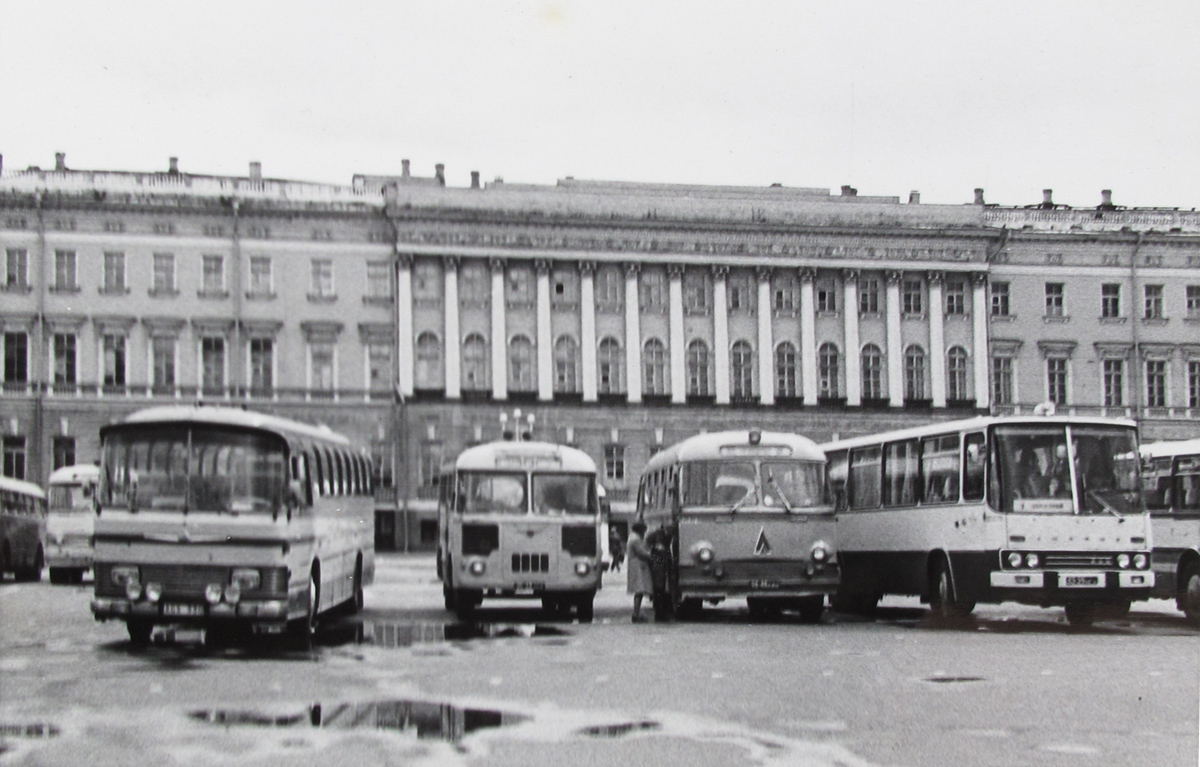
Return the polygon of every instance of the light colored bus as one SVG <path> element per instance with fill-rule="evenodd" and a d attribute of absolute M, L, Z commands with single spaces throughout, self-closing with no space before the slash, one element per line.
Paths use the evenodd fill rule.
<path fill-rule="evenodd" d="M 562 615 L 574 608 L 580 622 L 592 621 L 594 597 L 601 585 L 604 522 L 598 489 L 596 464 L 586 453 L 571 447 L 536 441 L 498 441 L 467 448 L 444 469 L 439 479 L 439 537 L 437 571 L 442 582 L 446 608 L 467 619 L 486 597 L 540 599 L 545 609 Z"/>
<path fill-rule="evenodd" d="M 352 611 L 362 607 L 364 587 L 374 579 L 372 472 L 366 454 L 332 431 L 269 415 L 219 407 L 160 407 L 137 412 L 121 422 L 101 428 L 101 476 L 98 490 L 94 562 L 95 592 L 91 608 L 97 620 L 124 620 L 133 644 L 147 644 L 154 625 L 175 624 L 205 629 L 206 638 L 246 633 L 279 634 L 287 630 L 303 642 L 310 638 L 319 616 L 340 605 Z"/>
<path fill-rule="evenodd" d="M 840 609 L 870 612 L 884 594 L 919 595 L 940 619 L 962 619 L 978 603 L 1018 602 L 1046 607 L 1063 606 L 1070 624 L 1091 624 L 1099 607 L 1120 611 L 1149 596 L 1155 577 L 1150 567 L 1150 523 L 1140 496 L 1137 427 L 1132 421 L 1038 415 L 1026 417 L 981 417 L 841 440 L 823 445 L 830 459 L 830 481 L 837 505 L 843 579 L 836 603 Z"/>
<path fill-rule="evenodd" d="M 1144 497 L 1151 516 L 1153 537 L 1153 567 L 1156 578 L 1154 596 L 1167 599 L 1175 599 L 1178 607 L 1193 625 L 1200 626 L 1200 439 L 1145 444 L 1141 448 Z"/>
<path fill-rule="evenodd" d="M 826 494 L 824 452 L 809 438 L 789 433 L 751 430 L 700 434 L 661 450 L 648 461 L 639 482 L 637 515 L 651 529 L 667 525 L 674 529 L 671 571 L 667 579 L 674 609 L 683 617 L 696 617 L 705 602 L 716 604 L 727 598 L 745 598 L 752 616 L 765 617 L 796 609 L 804 622 L 819 622 L 826 597 L 833 594 L 840 579 L 834 512 Z"/>
<path fill-rule="evenodd" d="M 0 475 L 0 579 L 6 573 L 12 572 L 18 581 L 39 581 L 44 564 L 44 551 L 42 543 L 45 525 L 46 507 L 45 493 L 37 484 Z"/>
<path fill-rule="evenodd" d="M 95 513 L 94 494 L 99 476 L 99 467 L 90 463 L 62 467 L 52 472 L 47 487 L 48 498 L 45 543 L 45 553 L 51 584 L 82 583 L 83 575 L 92 568 L 92 538 Z"/>

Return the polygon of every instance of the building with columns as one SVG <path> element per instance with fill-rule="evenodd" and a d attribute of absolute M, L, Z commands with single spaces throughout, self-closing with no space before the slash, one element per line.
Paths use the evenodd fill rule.
<path fill-rule="evenodd" d="M 1197 436 L 1200 424 L 1200 213 L 1117 207 L 1106 193 L 1097 207 L 1072 208 L 1044 199 L 1026 208 L 986 204 L 980 189 L 971 204 L 941 205 L 810 188 L 705 186 L 561 180 L 553 185 L 493 183 L 447 188 L 442 166 L 430 177 L 357 175 L 348 187 L 264 178 L 256 162 L 246 177 L 214 177 L 169 170 L 151 173 L 75 171 L 59 156 L 55 170 L 0 171 L 0 233 L 7 263 L 0 301 L 5 366 L 0 408 L 5 472 L 41 481 L 60 463 L 96 459 L 98 426 L 143 406 L 174 400 L 242 405 L 332 426 L 371 448 L 381 469 L 376 534 L 380 548 L 421 548 L 435 540 L 434 479 L 441 464 L 469 444 L 499 437 L 502 417 L 519 420 L 538 438 L 578 445 L 604 466 L 604 484 L 617 510 L 630 510 L 640 468 L 657 449 L 700 431 L 750 427 L 797 431 L 819 440 L 986 412 L 1026 412 L 1048 399 L 1073 412 L 1135 417 L 1149 439 Z"/>

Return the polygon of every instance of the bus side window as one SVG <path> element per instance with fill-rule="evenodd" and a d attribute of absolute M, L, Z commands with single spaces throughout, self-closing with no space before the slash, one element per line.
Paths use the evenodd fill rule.
<path fill-rule="evenodd" d="M 987 454 L 985 435 L 981 433 L 967 434 L 964 441 L 963 464 L 963 501 L 983 501 L 986 484 L 985 477 L 986 458 Z"/>

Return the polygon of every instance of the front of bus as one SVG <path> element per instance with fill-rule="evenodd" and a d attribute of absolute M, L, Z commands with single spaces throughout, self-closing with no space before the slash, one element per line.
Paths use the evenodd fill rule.
<path fill-rule="evenodd" d="M 92 608 L 96 620 L 124 619 L 134 642 L 145 643 L 154 625 L 170 623 L 212 628 L 244 628 L 265 634 L 283 631 L 289 612 L 289 560 L 304 543 L 302 530 L 290 520 L 301 513 L 287 487 L 288 447 L 284 438 L 269 432 L 228 424 L 165 418 L 160 421 L 145 418 L 102 428 L 102 465 L 95 524 L 95 590 Z"/>
<path fill-rule="evenodd" d="M 52 472 L 48 485 L 45 557 L 52 583 L 79 583 L 85 572 L 91 569 L 93 556 L 92 540 L 94 516 L 94 497 L 99 470 L 94 464 L 62 467 Z"/>
<path fill-rule="evenodd" d="M 1132 422 L 1091 419 L 1047 419 L 1040 421 L 1030 419 L 1002 422 L 992 426 L 989 505 L 1000 510 L 1004 518 L 1003 540 L 996 541 L 999 560 L 991 564 L 990 585 L 998 599 L 1068 607 L 1068 616 L 1087 620 L 1099 605 L 1127 607 L 1129 602 L 1150 598 L 1154 580 L 1151 562 L 1150 520 L 1144 509 L 1140 489 L 1137 427 Z"/>

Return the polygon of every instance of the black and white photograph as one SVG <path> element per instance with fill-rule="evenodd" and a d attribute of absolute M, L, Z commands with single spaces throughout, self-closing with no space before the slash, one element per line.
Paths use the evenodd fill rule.
<path fill-rule="evenodd" d="M 9 1 L 0 17 L 0 374 L 0 767 L 173 767 L 686 765 L 690 767 L 1200 767 L 1200 25 L 1195 1 L 1004 3 L 637 2 L 588 0 L 287 2 Z"/>

